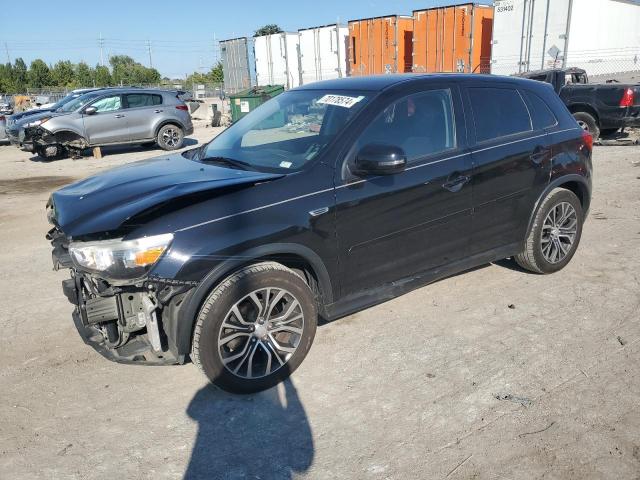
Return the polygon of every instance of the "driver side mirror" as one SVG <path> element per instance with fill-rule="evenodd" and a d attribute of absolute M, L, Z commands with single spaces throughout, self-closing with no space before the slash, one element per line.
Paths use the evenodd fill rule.
<path fill-rule="evenodd" d="M 398 173 L 404 171 L 406 164 L 406 157 L 405 153 L 400 147 L 383 144 L 370 144 L 363 147 L 358 153 L 355 159 L 355 174 L 360 175 L 372 174 L 373 175 L 385 175 Z"/>
<path fill-rule="evenodd" d="M 84 110 L 84 114 L 88 115 L 92 115 L 96 113 L 97 112 L 97 108 L 93 106 L 89 106 Z"/>

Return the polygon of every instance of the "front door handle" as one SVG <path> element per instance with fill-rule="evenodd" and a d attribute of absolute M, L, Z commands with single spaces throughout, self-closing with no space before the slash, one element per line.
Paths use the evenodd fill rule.
<path fill-rule="evenodd" d="M 550 152 L 550 149 L 545 147 L 537 146 L 530 155 L 530 159 L 533 163 L 538 164 L 539 164 L 546 158 L 547 158 Z"/>
<path fill-rule="evenodd" d="M 123 114 L 118 114 L 114 116 L 116 117 L 114 118 L 122 118 L 126 116 Z"/>
<path fill-rule="evenodd" d="M 470 181 L 470 177 L 466 175 L 459 175 L 449 180 L 442 185 L 442 187 L 451 192 L 455 193 L 460 191 L 464 185 Z"/>

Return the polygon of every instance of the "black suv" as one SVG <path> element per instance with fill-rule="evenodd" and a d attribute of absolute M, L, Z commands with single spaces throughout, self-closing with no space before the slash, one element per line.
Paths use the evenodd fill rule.
<path fill-rule="evenodd" d="M 48 205 L 54 265 L 71 269 L 71 278 L 62 283 L 66 296 L 75 305 L 74 322 L 85 341 L 111 360 L 130 363 L 183 363 L 190 357 L 216 385 L 234 392 L 252 392 L 267 388 L 287 377 L 302 361 L 311 347 L 318 321 L 334 319 L 384 301 L 432 281 L 489 262 L 513 256 L 520 266 L 537 273 L 552 273 L 564 267 L 576 252 L 591 196 L 591 136 L 582 130 L 549 85 L 517 78 L 453 75 L 389 75 L 324 81 L 291 90 L 271 100 L 198 149 L 131 164 L 80 181 L 53 193 Z"/>

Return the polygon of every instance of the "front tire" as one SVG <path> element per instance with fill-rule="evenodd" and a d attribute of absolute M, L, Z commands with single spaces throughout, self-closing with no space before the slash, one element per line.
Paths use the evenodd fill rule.
<path fill-rule="evenodd" d="M 271 387 L 285 379 L 299 366 L 306 356 L 314 339 L 317 322 L 317 307 L 313 293 L 302 277 L 283 265 L 273 262 L 264 262 L 245 267 L 228 277 L 215 287 L 204 303 L 197 318 L 193 337 L 192 360 L 214 384 L 227 391 L 235 393 L 254 393 Z"/>
<path fill-rule="evenodd" d="M 543 200 L 536 213 L 533 225 L 525 243 L 525 250 L 515 257 L 516 262 L 523 268 L 536 273 L 546 274 L 555 272 L 565 267 L 574 255 L 580 241 L 583 223 L 583 211 L 580 201 L 574 193 L 562 188 L 556 188 Z"/>
<path fill-rule="evenodd" d="M 176 150 L 182 147 L 184 136 L 183 130 L 179 126 L 172 124 L 167 124 L 160 128 L 157 137 L 157 144 L 164 150 L 169 151 Z"/>

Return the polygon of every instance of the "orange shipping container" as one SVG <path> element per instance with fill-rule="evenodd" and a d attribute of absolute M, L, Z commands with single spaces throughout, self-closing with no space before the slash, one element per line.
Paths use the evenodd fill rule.
<path fill-rule="evenodd" d="M 453 6 L 413 11 L 413 72 L 458 72 L 489 73 L 491 50 L 493 19 L 493 7 L 473 4 L 464 4 Z"/>
<path fill-rule="evenodd" d="M 390 16 L 379 17 L 349 21 L 349 46 L 350 74 L 354 76 L 387 73 L 411 72 L 412 58 L 412 38 L 413 21 L 412 17 L 394 15 Z"/>

